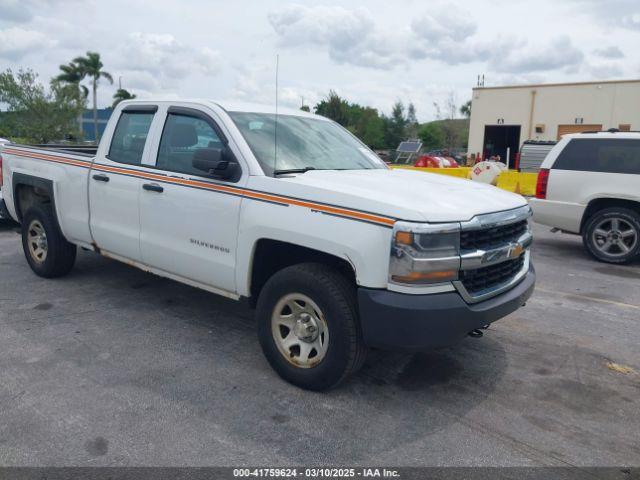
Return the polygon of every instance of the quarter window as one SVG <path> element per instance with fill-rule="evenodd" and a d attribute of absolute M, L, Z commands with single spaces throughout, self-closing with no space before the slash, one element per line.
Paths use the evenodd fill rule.
<path fill-rule="evenodd" d="M 125 112 L 120 115 L 111 143 L 108 158 L 113 161 L 123 163 L 137 165 L 141 164 L 144 148 L 154 113 L 144 112 Z"/>
<path fill-rule="evenodd" d="M 223 149 L 223 144 L 211 125 L 203 119 L 179 114 L 170 113 L 167 118 L 162 135 L 158 153 L 156 166 L 164 170 L 201 175 L 205 174 L 200 170 L 196 169 L 191 165 L 196 151 L 208 148 Z"/>
<path fill-rule="evenodd" d="M 554 165 L 554 169 L 598 172 L 607 173 L 640 174 L 640 141 L 632 139 L 572 139 L 562 151 Z"/>

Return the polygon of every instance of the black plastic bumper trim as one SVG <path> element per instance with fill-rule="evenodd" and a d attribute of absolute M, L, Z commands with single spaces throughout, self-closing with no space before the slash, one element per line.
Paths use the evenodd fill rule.
<path fill-rule="evenodd" d="M 535 286 L 535 271 L 532 264 L 528 272 L 519 284 L 508 291 L 485 301 L 474 304 L 467 304 L 457 292 L 423 295 L 413 295 L 375 289 L 359 288 L 358 297 L 361 324 L 364 341 L 368 346 L 396 350 L 425 350 L 450 346 L 459 342 L 471 331 L 505 317 L 522 306 L 532 294 Z"/>

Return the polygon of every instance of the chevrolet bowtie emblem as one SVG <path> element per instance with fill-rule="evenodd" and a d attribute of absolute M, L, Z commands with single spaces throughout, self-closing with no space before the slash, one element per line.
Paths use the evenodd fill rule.
<path fill-rule="evenodd" d="M 521 244 L 517 244 L 510 249 L 509 256 L 511 258 L 517 258 L 521 255 L 524 250 L 524 248 Z"/>

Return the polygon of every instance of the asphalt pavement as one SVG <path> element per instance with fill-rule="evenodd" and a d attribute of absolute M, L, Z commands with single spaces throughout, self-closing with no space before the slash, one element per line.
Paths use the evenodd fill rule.
<path fill-rule="evenodd" d="M 533 259 L 538 275 L 537 289 L 526 307 L 492 325 L 482 339 L 468 338 L 455 348 L 419 354 L 372 352 L 363 370 L 346 385 L 328 393 L 310 393 L 279 380 L 261 354 L 250 307 L 142 271 L 88 252 L 80 252 L 75 270 L 67 277 L 49 281 L 36 277 L 27 266 L 14 226 L 0 226 L 0 465 L 45 466 L 205 466 L 266 465 L 523 466 L 640 466 L 640 265 L 613 266 L 595 262 L 586 255 L 578 237 L 550 233 L 548 228 L 534 225 Z"/>

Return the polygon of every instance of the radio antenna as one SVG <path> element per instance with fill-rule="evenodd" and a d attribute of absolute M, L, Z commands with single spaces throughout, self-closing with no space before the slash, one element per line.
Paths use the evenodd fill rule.
<path fill-rule="evenodd" d="M 277 166 L 277 143 L 278 137 L 277 138 L 278 124 L 278 93 L 279 61 L 279 54 L 277 54 L 276 57 L 275 83 L 275 115 L 274 138 L 274 177 L 276 176 Z"/>

